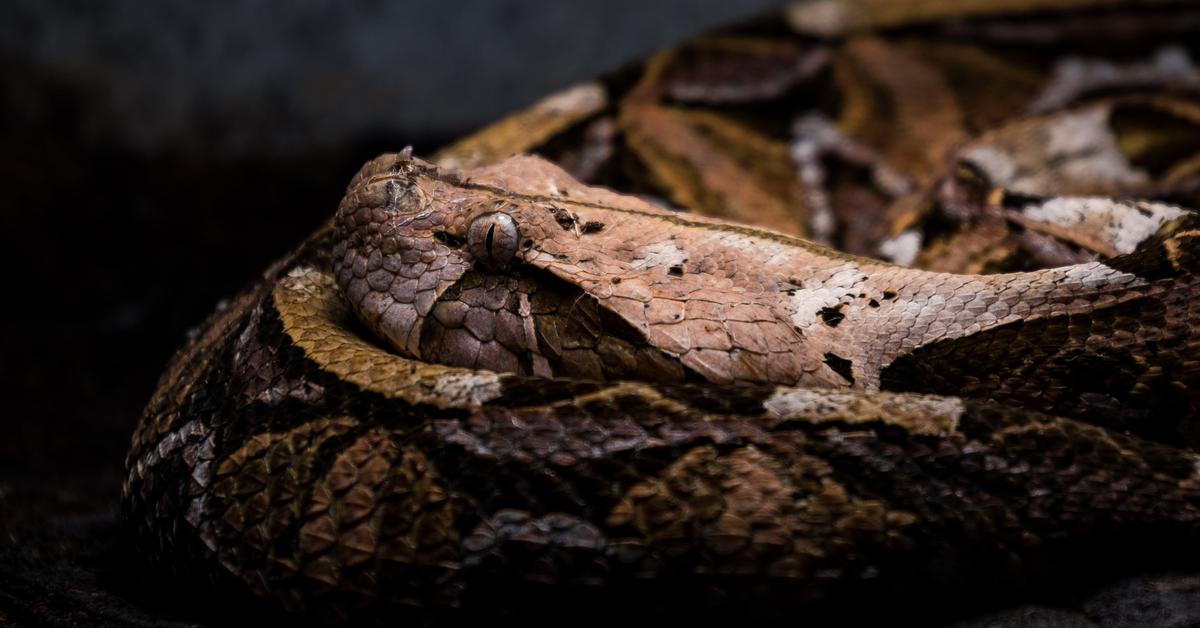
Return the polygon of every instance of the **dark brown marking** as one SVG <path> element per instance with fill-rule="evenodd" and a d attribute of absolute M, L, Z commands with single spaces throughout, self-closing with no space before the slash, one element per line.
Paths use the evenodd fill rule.
<path fill-rule="evenodd" d="M 551 207 L 550 210 L 556 221 L 564 230 L 570 231 L 575 229 L 576 225 L 576 219 L 570 211 L 560 207 Z"/>
<path fill-rule="evenodd" d="M 834 307 L 828 307 L 822 308 L 819 312 L 819 314 L 825 324 L 831 327 L 837 327 L 840 322 L 845 319 L 845 315 L 841 310 L 843 306 L 839 305 Z"/>
<path fill-rule="evenodd" d="M 841 357 L 831 352 L 824 353 L 824 362 L 836 373 L 853 385 L 855 381 L 852 371 L 853 364 L 852 361 Z"/>

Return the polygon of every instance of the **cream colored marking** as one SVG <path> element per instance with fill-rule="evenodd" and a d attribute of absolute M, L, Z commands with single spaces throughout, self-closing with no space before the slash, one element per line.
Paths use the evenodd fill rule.
<path fill-rule="evenodd" d="M 668 267 L 682 264 L 688 260 L 688 254 L 674 242 L 669 240 L 654 243 L 640 247 L 634 252 L 634 256 L 630 263 L 631 269 L 637 269 L 659 267 Z"/>
<path fill-rule="evenodd" d="M 1145 182 L 1145 174 L 1134 170 L 1132 165 L 1116 143 L 1116 139 L 1108 126 L 1109 110 L 1097 107 L 1076 115 L 1063 116 L 1058 124 L 1049 125 L 1047 151 L 1052 156 L 1090 155 L 1084 162 L 1069 162 L 1066 167 L 1066 174 L 1071 175 L 1073 170 L 1085 170 L 1088 176 L 1114 182 L 1131 183 Z"/>
<path fill-rule="evenodd" d="M 801 420 L 817 423 L 835 421 L 855 424 L 881 422 L 902 427 L 914 434 L 941 436 L 955 432 L 964 409 L 964 402 L 959 398 L 912 394 L 878 393 L 871 394 L 790 388 L 780 388 L 762 404 L 768 415 L 784 420 Z"/>
<path fill-rule="evenodd" d="M 1179 241 L 1183 238 L 1188 237 L 1196 237 L 1200 236 L 1200 230 L 1188 230 L 1176 233 L 1164 243 L 1164 247 L 1167 253 L 1168 259 L 1174 269 L 1179 270 L 1186 270 L 1180 263 L 1180 254 L 1181 250 Z"/>
<path fill-rule="evenodd" d="M 1017 166 L 1013 160 L 1007 153 L 996 147 L 987 144 L 968 148 L 963 155 L 964 159 L 979 167 L 991 182 L 1002 185 L 1013 180 L 1017 172 Z"/>
<path fill-rule="evenodd" d="M 580 110 L 590 110 L 603 107 L 608 99 L 603 86 L 597 83 L 585 83 L 551 94 L 533 106 L 558 113 L 567 113 Z"/>
<path fill-rule="evenodd" d="M 1088 287 L 1098 287 L 1104 284 L 1115 284 L 1123 286 L 1139 286 L 1146 285 L 1146 281 L 1132 274 L 1115 270 L 1100 262 L 1089 262 L 1091 263 L 1080 264 L 1047 270 L 1047 281 L 1054 281 L 1054 277 L 1049 276 L 1052 271 L 1066 282 Z"/>
<path fill-rule="evenodd" d="M 806 278 L 789 299 L 792 310 L 791 323 L 803 330 L 817 324 L 819 311 L 823 308 L 832 307 L 857 294 L 859 286 L 866 282 L 868 278 L 855 263 L 846 263 L 833 269 L 832 275 L 825 279 Z"/>
<path fill-rule="evenodd" d="M 1025 164 L 1018 163 L 1018 158 L 1005 149 L 988 144 L 973 146 L 964 151 L 963 158 L 978 167 L 992 184 L 1023 194 L 1053 196 L 1062 179 L 1090 181 L 1104 181 L 1116 186 L 1143 184 L 1148 181 L 1148 176 L 1144 171 L 1134 168 L 1119 147 L 1108 123 L 1109 107 L 1096 106 L 1084 110 L 1058 115 L 1055 124 L 1042 128 L 1038 136 L 1045 143 L 1041 150 L 1047 158 L 1063 162 L 1062 168 L 1044 171 L 1028 171 Z"/>
<path fill-rule="evenodd" d="M 1065 197 L 1052 199 L 1043 203 L 1026 205 L 1021 211 L 1024 216 L 1034 221 L 1046 223 L 1067 229 L 1080 229 L 1085 227 L 1095 232 L 1122 254 L 1132 253 L 1138 245 L 1153 235 L 1163 224 L 1186 214 L 1185 210 L 1168 204 L 1151 202 L 1122 202 L 1100 197 Z"/>
<path fill-rule="evenodd" d="M 1176 45 L 1169 45 L 1158 49 L 1149 61 L 1135 61 L 1127 63 L 1117 63 L 1107 59 L 1072 56 L 1064 58 L 1055 65 L 1053 76 L 1027 109 L 1031 112 L 1040 113 L 1063 107 L 1087 92 L 1094 92 L 1098 87 L 1107 89 L 1120 88 L 1132 77 L 1137 77 L 1139 83 L 1146 85 L 1168 83 L 1176 89 L 1183 87 L 1194 90 L 1200 87 L 1200 70 L 1193 63 L 1186 48 Z"/>
<path fill-rule="evenodd" d="M 333 321 L 351 317 L 335 284 L 333 276 L 308 266 L 295 268 L 275 288 L 275 300 L 284 331 L 299 348 L 321 368 L 364 389 L 412 403 L 461 408 L 475 407 L 501 396 L 501 376 L 494 372 L 433 365 L 406 359 L 379 348 Z"/>
<path fill-rule="evenodd" d="M 891 262 L 901 266 L 911 266 L 916 259 L 921 247 L 922 239 L 921 233 L 916 230 L 908 230 L 882 241 L 878 248 L 879 253 Z"/>
<path fill-rule="evenodd" d="M 787 7 L 785 15 L 790 26 L 796 30 L 805 34 L 828 37 L 841 35 L 852 25 L 854 21 L 850 6 L 838 0 L 809 0 L 807 1 L 794 3 Z"/>

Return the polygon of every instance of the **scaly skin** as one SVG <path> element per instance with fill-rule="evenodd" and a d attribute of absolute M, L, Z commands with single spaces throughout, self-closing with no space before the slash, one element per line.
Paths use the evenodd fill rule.
<path fill-rule="evenodd" d="M 1129 239 L 1139 229 L 1095 226 L 1097 237 L 1119 238 L 1128 256 L 1040 271 L 992 275 L 959 275 L 921 271 L 850 256 L 771 232 L 656 208 L 638 199 L 579 184 L 552 164 L 529 156 L 451 176 L 408 156 L 384 156 L 363 168 L 335 217 L 334 272 L 358 317 L 403 356 L 453 365 L 543 376 L 768 384 L 873 391 L 891 389 L 969 395 L 1156 432 L 1178 428 L 1136 425 L 1152 414 L 1187 423 L 1196 408 L 1199 338 L 1192 334 L 1197 322 L 1191 214 L 1172 208 L 1140 213 L 1143 237 L 1162 229 L 1164 236 L 1135 251 Z M 498 214 L 509 217 L 519 234 L 500 269 L 488 262 L 483 232 L 470 233 L 473 220 Z"/>
<path fill-rule="evenodd" d="M 397 621 L 513 610 L 526 619 L 641 622 L 716 612 L 783 618 L 820 609 L 847 617 L 866 600 L 932 600 L 1044 576 L 1200 558 L 1200 457 L 1189 450 L 1085 422 L 985 400 L 861 390 L 886 382 L 895 365 L 928 370 L 947 354 L 962 367 L 933 372 L 948 381 L 972 365 L 937 342 L 915 342 L 942 320 L 956 350 L 989 333 L 1006 333 L 1005 346 L 1063 336 L 1058 348 L 1120 345 L 1150 382 L 1164 363 L 1145 362 L 1143 331 L 1128 328 L 1123 307 L 1149 299 L 1174 315 L 1187 311 L 1191 236 L 1171 224 L 1127 257 L 1069 269 L 990 278 L 919 273 L 839 255 L 779 235 L 666 213 L 609 192 L 581 187 L 538 160 L 520 159 L 471 173 L 466 184 L 406 156 L 387 156 L 369 164 L 351 186 L 333 229 L 322 230 L 211 321 L 175 358 L 139 425 L 127 463 L 125 510 L 138 546 L 158 565 L 274 598 L 286 608 L 340 622 Z M 768 331 L 814 313 L 793 306 L 827 297 L 843 304 L 844 319 L 836 326 L 815 318 L 788 336 L 809 356 L 849 329 L 869 334 L 865 343 L 847 334 L 836 348 L 857 358 L 853 388 L 834 371 L 824 391 L 758 381 L 723 387 L 696 381 L 705 363 L 654 343 L 672 335 L 607 314 L 630 303 L 631 288 L 684 299 L 711 293 L 743 296 L 718 303 L 727 323 L 702 334 L 755 347 L 728 322 L 743 311 L 763 312 L 744 322 Z M 529 355 L 533 375 L 448 366 L 430 360 L 454 357 L 462 336 L 488 325 Z M 921 316 L 940 288 L 977 282 L 992 316 L 973 333 L 951 326 L 962 312 Z M 612 351 L 634 354 L 634 375 L 650 375 L 651 382 L 541 377 L 538 368 L 559 375 L 593 348 L 603 379 L 622 374 L 605 361 Z M 893 335 L 915 347 L 887 361 L 857 357 L 888 335 L 873 316 L 910 324 Z M 1175 359 L 1189 341 L 1188 324 L 1159 323 L 1157 359 Z M 788 263 L 796 294 L 781 291 L 764 257 Z M 515 219 L 520 239 L 495 215 L 471 228 L 473 213 L 500 209 Z M 837 272 L 867 275 L 853 290 L 829 292 Z M 685 263 L 655 235 L 664 223 L 679 231 L 672 245 L 688 254 Z M 1014 284 L 1045 302 L 1006 301 L 1000 287 Z M 396 345 L 397 356 L 355 320 L 355 310 Z M 384 276 L 392 301 L 412 310 L 379 310 Z M 823 372 L 795 359 L 794 383 Z M 561 358 L 540 344 L 557 324 Z M 1003 393 L 983 376 L 973 379 L 985 398 Z M 460 328 L 437 308 L 465 305 Z M 890 291 L 876 309 L 856 291 Z M 552 212 L 534 191 L 556 188 Z M 622 256 L 657 249 L 655 263 Z M 414 267 L 421 270 L 408 292 L 398 288 Z M 1005 323 L 1015 310 L 1028 314 L 1020 327 Z M 601 268 L 616 268 L 605 281 L 589 276 Z M 733 262 L 754 280 L 734 281 Z M 1077 281 L 1073 295 L 1051 278 Z M 611 247 L 565 246 L 591 240 Z M 1008 386 L 1017 368 L 995 380 Z M 387 326 L 408 316 L 408 329 Z"/>
<path fill-rule="evenodd" d="M 1164 556 L 1189 562 L 1200 528 L 1200 458 L 1189 452 L 1071 420 L 963 399 L 905 394 L 817 391 L 758 385 L 720 388 L 702 384 L 640 384 L 533 378 L 414 362 L 384 350 L 357 328 L 326 266 L 327 233 L 269 272 L 260 286 L 238 300 L 181 353 L 148 409 L 131 449 L 125 504 L 138 543 L 157 564 L 275 598 L 286 608 L 338 622 L 413 620 L 413 613 L 520 611 L 525 619 L 649 622 L 663 613 L 744 613 L 775 618 L 900 594 L 910 601 L 973 592 L 1044 572 L 1046 563 L 1101 570 Z"/>
<path fill-rule="evenodd" d="M 1197 420 L 1197 218 L 1160 200 L 1200 206 L 1194 10 L 1184 3 L 1101 0 L 823 0 L 797 3 L 784 14 L 692 41 L 608 77 L 558 94 L 444 149 L 428 164 L 407 154 L 380 156 L 356 176 L 333 220 L 206 322 L 173 359 L 137 426 L 126 464 L 123 509 L 137 551 L 183 592 L 209 603 L 211 582 L 326 621 L 377 625 L 424 625 L 448 618 L 461 625 L 745 625 L 767 617 L 794 626 L 934 623 L 1015 601 L 1127 574 L 1200 565 L 1200 424 Z M 669 200 L 687 211 L 666 211 L 642 199 L 578 183 L 528 152 L 544 155 L 580 179 Z M 853 257 L 792 237 L 696 214 L 751 221 L 899 263 Z M 1113 618 L 1092 604 L 1087 621 Z M 1171 597 L 1148 591 L 1149 608 Z"/>

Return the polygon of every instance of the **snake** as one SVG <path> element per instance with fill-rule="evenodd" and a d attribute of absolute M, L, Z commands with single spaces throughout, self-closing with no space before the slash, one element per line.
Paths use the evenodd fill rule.
<path fill-rule="evenodd" d="M 549 161 L 524 154 L 471 170 L 439 168 L 404 151 L 373 159 L 355 176 L 331 221 L 210 316 L 173 358 L 136 428 L 126 466 L 123 511 L 135 545 L 155 570 L 249 592 L 281 608 L 341 624 L 458 613 L 542 615 L 554 622 L 729 612 L 787 617 L 874 600 L 935 599 L 1081 570 L 1200 558 L 1200 434 L 1195 427 L 1200 383 L 1196 216 L 1187 210 L 1126 203 L 1143 228 L 1120 230 L 1123 252 L 1106 259 L 1050 269 L 989 275 L 930 272 L 848 255 L 781 233 L 661 207 L 649 200 L 582 184 Z"/>

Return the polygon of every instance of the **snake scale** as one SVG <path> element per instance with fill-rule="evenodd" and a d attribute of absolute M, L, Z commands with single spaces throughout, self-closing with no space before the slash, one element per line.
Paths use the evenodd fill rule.
<path fill-rule="evenodd" d="M 333 220 L 210 317 L 173 359 L 136 430 L 127 462 L 124 511 L 138 548 L 158 569 L 271 598 L 284 608 L 341 623 L 454 613 L 518 612 L 580 623 L 589 618 L 747 612 L 776 617 L 857 601 L 937 598 L 1084 571 L 1200 561 L 1200 427 L 1199 218 L 1189 210 L 1150 201 L 1011 196 L 997 202 L 1027 204 L 1022 221 L 1070 207 L 1074 220 L 1059 230 L 1105 254 L 1050 268 L 988 274 L 921 270 L 836 251 L 771 229 L 664 208 L 650 199 L 584 184 L 540 156 L 519 155 L 478 167 L 430 164 L 407 151 L 371 160 L 354 178 Z M 997 179 L 994 155 L 978 153 L 973 169 L 958 176 Z"/>

